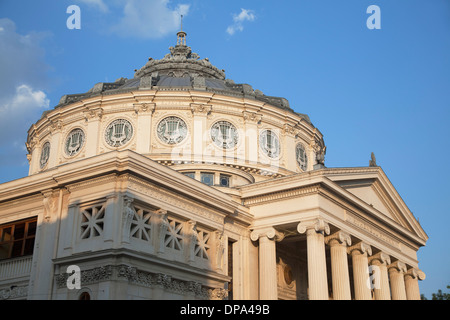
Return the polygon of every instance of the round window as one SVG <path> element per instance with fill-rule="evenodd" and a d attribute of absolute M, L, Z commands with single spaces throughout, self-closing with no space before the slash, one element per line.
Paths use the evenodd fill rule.
<path fill-rule="evenodd" d="M 107 128 L 105 134 L 105 139 L 108 145 L 115 147 L 119 147 L 124 145 L 130 141 L 133 135 L 133 128 L 131 124 L 128 120 L 122 119 L 117 119 L 110 124 Z"/>

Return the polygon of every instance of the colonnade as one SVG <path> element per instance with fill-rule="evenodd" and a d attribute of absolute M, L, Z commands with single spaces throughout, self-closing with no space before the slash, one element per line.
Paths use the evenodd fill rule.
<path fill-rule="evenodd" d="M 330 300 L 327 275 L 326 244 L 330 249 L 332 300 L 352 300 L 351 284 L 353 284 L 353 299 L 358 300 L 420 300 L 420 294 L 418 280 L 424 280 L 424 275 L 420 270 L 413 268 L 408 269 L 405 263 L 381 251 L 372 255 L 372 246 L 363 241 L 353 243 L 349 233 L 339 230 L 330 235 L 330 228 L 327 222 L 321 219 L 315 219 L 310 221 L 298 223 L 297 230 L 299 234 L 306 234 L 308 289 L 309 300 Z M 259 242 L 259 267 L 260 299 L 265 300 L 277 299 L 276 242 L 283 239 L 284 235 L 272 227 L 252 230 L 251 239 Z M 349 255 L 352 263 L 352 273 L 350 276 Z"/>

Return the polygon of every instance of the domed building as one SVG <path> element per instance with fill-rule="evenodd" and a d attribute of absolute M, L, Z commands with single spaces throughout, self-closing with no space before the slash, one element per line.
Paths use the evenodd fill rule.
<path fill-rule="evenodd" d="M 373 157 L 369 166 L 353 168 L 329 168 L 325 166 L 325 145 L 323 136 L 306 115 L 295 112 L 285 98 L 269 96 L 247 84 L 237 84 L 225 76 L 225 72 L 193 52 L 186 44 L 186 33 L 180 30 L 176 44 L 163 59 L 151 59 L 129 79 L 122 78 L 112 83 L 98 83 L 86 93 L 65 95 L 54 109 L 48 111 L 28 130 L 29 176 L 0 185 L 0 299 L 284 299 L 385 300 L 420 299 L 418 280 L 426 278 L 417 261 L 417 252 L 429 238 Z"/>

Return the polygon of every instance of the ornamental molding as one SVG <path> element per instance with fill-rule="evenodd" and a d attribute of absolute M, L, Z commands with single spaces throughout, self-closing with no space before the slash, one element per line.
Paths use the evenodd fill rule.
<path fill-rule="evenodd" d="M 72 193 L 81 190 L 85 190 L 86 188 L 108 183 L 116 183 L 118 177 L 119 177 L 117 173 L 113 173 L 100 177 L 82 181 L 77 183 L 67 185 L 66 187 L 69 192 Z"/>
<path fill-rule="evenodd" d="M 258 229 L 253 230 L 250 234 L 250 237 L 252 241 L 257 241 L 262 237 L 266 237 L 271 240 L 275 240 L 275 241 L 279 242 L 283 240 L 285 236 L 285 234 L 279 231 L 272 227 L 268 227 L 264 228 Z"/>
<path fill-rule="evenodd" d="M 349 233 L 343 231 L 339 231 L 330 235 L 325 238 L 325 243 L 329 245 L 333 245 L 333 243 L 337 243 L 341 245 L 347 246 L 351 246 L 352 242 L 351 241 L 351 237 Z"/>
<path fill-rule="evenodd" d="M 156 103 L 134 103 L 133 106 L 136 114 L 143 114 L 148 113 L 152 115 L 153 115 L 156 109 Z"/>
<path fill-rule="evenodd" d="M 126 265 L 109 265 L 105 266 L 90 269 L 81 271 L 81 285 L 95 284 L 104 281 L 113 281 L 126 280 L 130 284 L 142 286 L 149 288 L 158 288 L 181 295 L 194 295 L 196 298 L 214 300 L 222 300 L 228 298 L 228 291 L 223 288 L 215 288 L 206 286 L 199 282 L 186 280 L 176 279 L 170 275 L 162 273 L 155 273 L 139 270 L 137 268 Z M 67 287 L 67 281 L 69 277 L 69 273 L 63 273 L 55 276 L 55 280 L 58 288 L 61 289 Z"/>
<path fill-rule="evenodd" d="M 0 288 L 0 300 L 8 300 L 22 298 L 26 298 L 28 295 L 28 285 L 22 286 L 13 286 L 15 285 L 4 288 Z"/>
<path fill-rule="evenodd" d="M 131 190 L 136 191 L 147 196 L 158 200 L 163 203 L 172 205 L 185 212 L 191 214 L 191 218 L 198 216 L 202 217 L 212 222 L 222 225 L 224 220 L 223 216 L 213 211 L 206 207 L 198 205 L 196 202 L 183 198 L 169 190 L 158 188 L 153 185 L 133 176 L 129 176 L 127 181 L 128 185 L 127 187 Z"/>
<path fill-rule="evenodd" d="M 398 272 L 404 273 L 403 274 L 407 272 L 407 268 L 405 263 L 401 261 L 398 260 L 392 263 L 387 266 L 389 271 L 394 270 Z"/>
<path fill-rule="evenodd" d="M 386 266 L 391 264 L 391 259 L 389 255 L 385 253 L 381 252 L 378 252 L 378 253 L 374 255 L 369 258 L 369 264 L 377 264 L 386 265 Z"/>
<path fill-rule="evenodd" d="M 191 111 L 193 115 L 208 116 L 211 114 L 212 110 L 212 105 L 206 104 L 191 103 L 190 105 Z"/>
<path fill-rule="evenodd" d="M 324 220 L 320 218 L 317 218 L 313 219 L 300 222 L 297 226 L 297 229 L 298 233 L 302 234 L 306 233 L 310 230 L 313 230 L 318 233 L 321 233 L 329 235 L 330 233 L 330 227 L 328 223 Z"/>
<path fill-rule="evenodd" d="M 85 121 L 96 120 L 101 120 L 103 116 L 104 112 L 104 109 L 99 107 L 92 108 L 88 107 L 87 107 L 82 111 L 84 116 Z"/>
<path fill-rule="evenodd" d="M 259 113 L 255 112 L 243 111 L 242 114 L 245 123 L 253 123 L 260 124 L 262 120 L 263 115 Z"/>
<path fill-rule="evenodd" d="M 357 254 L 363 254 L 369 256 L 373 255 L 372 254 L 372 247 L 368 244 L 362 241 L 361 241 L 347 249 L 349 255 L 354 253 Z"/>
<path fill-rule="evenodd" d="M 320 184 L 316 184 L 310 186 L 280 191 L 258 196 L 254 196 L 243 199 L 243 205 L 247 206 L 269 202 L 278 201 L 282 199 L 285 199 L 309 195 L 318 194 L 320 191 Z"/>

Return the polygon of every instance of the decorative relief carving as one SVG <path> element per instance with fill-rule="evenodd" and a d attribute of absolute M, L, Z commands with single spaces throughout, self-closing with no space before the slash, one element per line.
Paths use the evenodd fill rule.
<path fill-rule="evenodd" d="M 12 299 L 23 298 L 27 297 L 28 291 L 28 286 L 8 286 L 10 287 L 0 289 L 0 300 L 5 300 Z"/>
<path fill-rule="evenodd" d="M 202 104 L 191 103 L 190 105 L 192 114 L 195 115 L 208 116 L 211 114 L 212 110 L 212 105 Z"/>
<path fill-rule="evenodd" d="M 104 112 L 103 108 L 91 108 L 87 107 L 83 112 L 83 115 L 85 119 L 85 121 L 96 120 L 100 120 L 103 116 Z"/>
<path fill-rule="evenodd" d="M 136 114 L 147 113 L 147 112 L 153 115 L 155 111 L 156 107 L 156 104 L 154 103 L 135 103 L 137 104 L 133 104 L 134 109 Z"/>
<path fill-rule="evenodd" d="M 43 198 L 44 210 L 45 208 L 44 215 L 44 221 L 46 222 L 50 222 L 52 215 L 54 215 L 57 209 L 57 206 L 58 194 L 53 192 L 53 190 L 49 190 L 49 191 L 42 192 Z"/>
<path fill-rule="evenodd" d="M 368 225 L 359 219 L 355 218 L 355 217 L 348 213 L 347 213 L 346 217 L 346 221 L 347 221 L 356 226 L 360 229 L 365 231 L 369 233 L 371 235 L 376 237 L 377 238 L 398 248 L 399 244 L 399 243 L 393 240 L 382 232 Z"/>
<path fill-rule="evenodd" d="M 254 112 L 243 111 L 242 114 L 243 114 L 243 118 L 245 122 L 251 122 L 259 124 L 262 120 L 263 115 L 258 113 Z"/>
<path fill-rule="evenodd" d="M 130 239 L 131 224 L 136 213 L 136 212 L 132 205 L 134 199 L 126 196 L 125 198 L 124 196 L 124 207 L 122 213 L 122 233 L 123 231 L 122 241 L 129 243 Z"/>
<path fill-rule="evenodd" d="M 131 284 L 152 288 L 158 287 L 171 292 L 182 295 L 193 295 L 201 299 L 221 300 L 228 298 L 228 291 L 223 288 L 213 288 L 205 286 L 198 282 L 175 279 L 170 275 L 159 273 L 152 273 L 145 271 L 138 270 L 137 268 L 126 265 L 109 265 L 81 271 L 81 285 L 97 283 L 103 281 L 111 281 L 125 279 Z M 55 276 L 58 288 L 65 288 L 69 274 L 65 273 Z M 2 292 L 0 290 L 0 298 Z"/>

